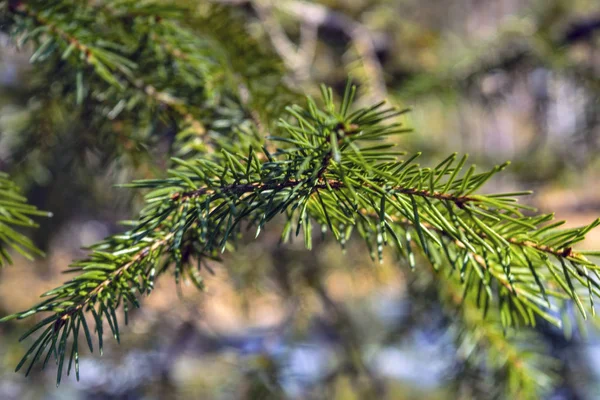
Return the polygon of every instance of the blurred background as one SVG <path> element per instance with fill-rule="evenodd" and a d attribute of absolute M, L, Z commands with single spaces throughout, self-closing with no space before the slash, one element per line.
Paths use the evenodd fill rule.
<path fill-rule="evenodd" d="M 118 344 L 108 339 L 104 355 L 86 354 L 81 359 L 81 383 L 69 378 L 56 390 L 54 370 L 37 371 L 29 379 L 12 371 L 27 347 L 17 342 L 27 323 L 0 324 L 0 399 L 274 399 L 278 398 L 335 399 L 379 398 L 402 399 L 506 398 L 499 386 L 502 379 L 473 360 L 472 350 L 456 341 L 455 312 L 442 307 L 431 275 L 412 273 L 390 255 L 382 265 L 374 264 L 361 244 L 351 245 L 343 255 L 336 244 L 325 239 L 309 252 L 300 243 L 278 247 L 280 228 L 276 226 L 256 241 L 249 241 L 206 276 L 206 293 L 163 277 L 156 290 L 133 315 Z M 435 163 L 453 152 L 469 153 L 472 161 L 485 168 L 511 159 L 513 165 L 486 190 L 536 190 L 526 202 L 568 221 L 568 226 L 585 225 L 600 215 L 600 3 L 596 0 L 388 0 L 259 1 L 222 0 L 244 15 L 245 29 L 263 45 L 272 47 L 289 71 L 286 84 L 311 92 L 321 81 L 341 91 L 349 74 L 360 86 L 360 101 L 366 104 L 382 98 L 413 111 L 405 119 L 414 132 L 401 138 L 400 146 L 408 151 L 423 151 L 426 163 Z M 88 129 L 81 114 L 62 101 L 60 89 L 36 80 L 42 75 L 28 63 L 30 52 L 13 50 L 6 37 L 0 39 L 0 169 L 11 173 L 34 204 L 55 214 L 32 234 L 48 256 L 31 264 L 18 257 L 15 265 L 0 271 L 0 316 L 31 307 L 37 296 L 67 279 L 60 272 L 74 259 L 86 255 L 81 249 L 120 229 L 117 223 L 134 215 L 140 204 L 137 194 L 113 186 L 136 178 L 160 175 L 167 164 L 167 147 L 159 140 L 151 150 L 151 161 L 133 162 L 106 150 L 115 134 Z M 554 370 L 559 378 L 545 396 L 549 399 L 600 399 L 600 338 L 592 325 L 568 328 L 568 335 L 547 326 L 538 326 L 536 340 L 559 361 Z M 600 249 L 600 232 L 595 231 L 582 246 Z M 23 140 L 25 132 L 35 132 L 35 150 Z"/>

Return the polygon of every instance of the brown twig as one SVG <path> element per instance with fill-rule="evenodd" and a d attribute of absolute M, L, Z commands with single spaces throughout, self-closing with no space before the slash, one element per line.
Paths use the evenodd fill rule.
<path fill-rule="evenodd" d="M 244 184 L 232 184 L 220 187 L 211 188 L 206 187 L 186 192 L 178 192 L 172 195 L 172 199 L 175 200 L 182 198 L 193 198 L 208 194 L 213 194 L 219 192 L 227 192 L 235 194 L 242 194 L 257 191 L 274 190 L 278 190 L 295 187 L 302 184 L 311 183 L 310 181 L 305 181 L 289 180 L 284 182 L 268 183 L 257 182 Z M 390 193 L 397 193 L 434 199 L 451 202 L 460 207 L 464 206 L 465 203 L 477 201 L 477 199 L 467 196 L 457 196 L 450 194 L 435 192 L 431 192 L 427 190 L 422 190 L 411 188 L 395 187 L 390 189 Z M 347 186 L 341 181 L 329 178 L 326 182 L 310 185 L 313 190 L 322 189 L 342 189 Z M 322 178 L 325 172 L 321 173 L 321 182 L 323 182 Z M 362 186 L 368 188 L 371 186 L 366 184 Z"/>

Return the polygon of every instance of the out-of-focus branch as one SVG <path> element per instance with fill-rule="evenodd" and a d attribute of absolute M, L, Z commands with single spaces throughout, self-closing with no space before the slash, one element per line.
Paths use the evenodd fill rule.
<path fill-rule="evenodd" d="M 300 39 L 299 52 L 306 63 L 309 68 L 313 61 L 316 51 L 318 40 L 318 25 L 313 24 L 309 22 L 303 22 L 300 29 Z"/>
<path fill-rule="evenodd" d="M 297 80 L 304 81 L 308 79 L 308 70 L 310 61 L 306 60 L 301 52 L 291 41 L 283 28 L 274 16 L 271 2 L 267 1 L 256 0 L 250 2 L 257 14 L 274 48 L 278 52 L 286 66 L 294 73 L 294 76 Z"/>
<path fill-rule="evenodd" d="M 211 0 L 216 3 L 240 6 L 249 4 L 253 6 L 262 22 L 276 50 L 285 62 L 295 73 L 300 78 L 307 73 L 314 53 L 314 48 L 316 44 L 316 28 L 325 27 L 339 31 L 349 37 L 364 66 L 369 82 L 369 97 L 378 98 L 386 98 L 386 88 L 383 69 L 376 53 L 375 38 L 373 33 L 364 25 L 354 20 L 343 13 L 331 10 L 323 5 L 300 0 Z M 305 45 L 296 49 L 287 36 L 279 23 L 275 21 L 271 13 L 273 8 L 292 16 L 301 22 L 309 34 L 315 34 L 313 39 L 308 35 Z"/>

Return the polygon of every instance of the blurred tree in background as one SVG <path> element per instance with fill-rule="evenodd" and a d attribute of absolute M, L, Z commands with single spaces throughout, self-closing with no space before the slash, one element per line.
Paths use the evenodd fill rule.
<path fill-rule="evenodd" d="M 328 1 L 281 0 L 147 1 L 122 0 L 0 0 L 0 24 L 3 34 L 0 85 L 0 262 L 18 264 L 0 271 L 0 315 L 10 315 L 0 327 L 0 398 L 249 398 L 549 398 L 554 399 L 597 398 L 600 394 L 597 337 L 592 306 L 600 287 L 596 252 L 577 251 L 571 246 L 586 239 L 585 248 L 600 248 L 594 228 L 600 213 L 598 174 L 600 63 L 600 6 L 593 0 L 459 0 L 451 1 L 378 0 Z M 551 214 L 536 213 L 522 203 L 568 219 L 567 230 L 550 223 Z M 470 154 L 484 172 L 476 172 L 455 152 Z M 530 188 L 537 193 L 514 203 L 511 198 Z M 64 379 L 57 390 L 53 384 L 69 371 L 80 379 Z M 18 365 L 32 374 L 29 378 L 11 372 Z M 45 252 L 33 265 L 19 265 Z M 321 81 L 333 90 L 319 91 Z M 35 296 L 47 294 L 33 307 Z"/>

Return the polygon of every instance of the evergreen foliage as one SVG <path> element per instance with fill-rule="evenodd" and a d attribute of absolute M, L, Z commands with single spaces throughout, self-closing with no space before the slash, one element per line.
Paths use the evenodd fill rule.
<path fill-rule="evenodd" d="M 22 194 L 18 186 L 4 173 L 0 173 L 0 266 L 12 263 L 12 258 L 8 250 L 11 249 L 16 251 L 31 261 L 33 255 L 44 255 L 28 237 L 17 231 L 15 227 L 35 227 L 38 225 L 30 218 L 34 216 L 50 216 L 50 214 L 39 210 L 34 206 L 27 204 L 26 199 Z"/>
<path fill-rule="evenodd" d="M 27 310 L 5 317 L 2 321 L 44 315 L 21 339 L 36 337 L 17 367 L 29 373 L 35 365 L 57 360 L 57 384 L 65 372 L 79 374 L 79 355 L 84 347 L 102 352 L 105 332 L 119 340 L 121 320 L 127 325 L 129 309 L 140 306 L 140 297 L 150 294 L 158 277 L 171 273 L 176 281 L 189 280 L 202 291 L 205 260 L 218 260 L 224 251 L 233 251 L 245 231 L 252 230 L 258 241 L 267 224 L 282 223 L 281 243 L 299 239 L 309 251 L 318 233 L 331 236 L 344 248 L 353 235 L 362 238 L 374 261 L 382 260 L 387 247 L 417 274 L 431 274 L 438 288 L 440 300 L 451 313 L 457 312 L 456 329 L 464 356 L 504 374 L 507 392 L 528 398 L 545 391 L 552 376 L 547 356 L 524 340 L 511 337 L 512 327 L 525 331 L 542 320 L 561 327 L 565 303 L 574 303 L 583 319 L 594 312 L 594 297 L 600 295 L 600 267 L 594 260 L 600 253 L 573 249 L 600 220 L 579 228 L 561 229 L 563 221 L 555 222 L 552 214 L 540 214 L 516 199 L 530 192 L 483 194 L 483 186 L 510 164 L 480 172 L 467 163 L 467 156 L 450 155 L 431 168 L 418 165 L 418 155 L 399 152 L 389 138 L 408 132 L 400 122 L 403 111 L 381 102 L 365 108 L 354 108 L 355 87 L 349 83 L 338 102 L 330 88 L 322 87 L 320 100 L 299 101 L 296 93 L 281 83 L 285 73 L 278 58 L 245 33 L 240 18 L 228 9 L 204 5 L 189 9 L 131 0 L 98 2 L 56 1 L 1 1 L 3 27 L 19 46 L 33 47 L 31 61 L 59 82 L 61 95 L 75 107 L 92 113 L 93 122 L 109 133 L 116 120 L 133 127 L 132 135 L 114 146 L 135 142 L 143 149 L 167 131 L 171 133 L 171 166 L 165 178 L 140 179 L 124 186 L 143 191 L 145 204 L 137 219 L 125 222 L 128 229 L 91 247 L 89 257 L 72 263 L 67 272 L 74 275 L 66 284 L 44 293 L 42 302 Z M 44 214 L 25 203 L 13 184 L 2 176 L 0 238 L 20 252 L 37 253 L 30 241 L 14 231 L 10 225 L 35 226 L 28 216 Z M 417 262 L 421 257 L 429 262 L 429 269 Z M 3 247 L 1 260 L 11 261 Z"/>

